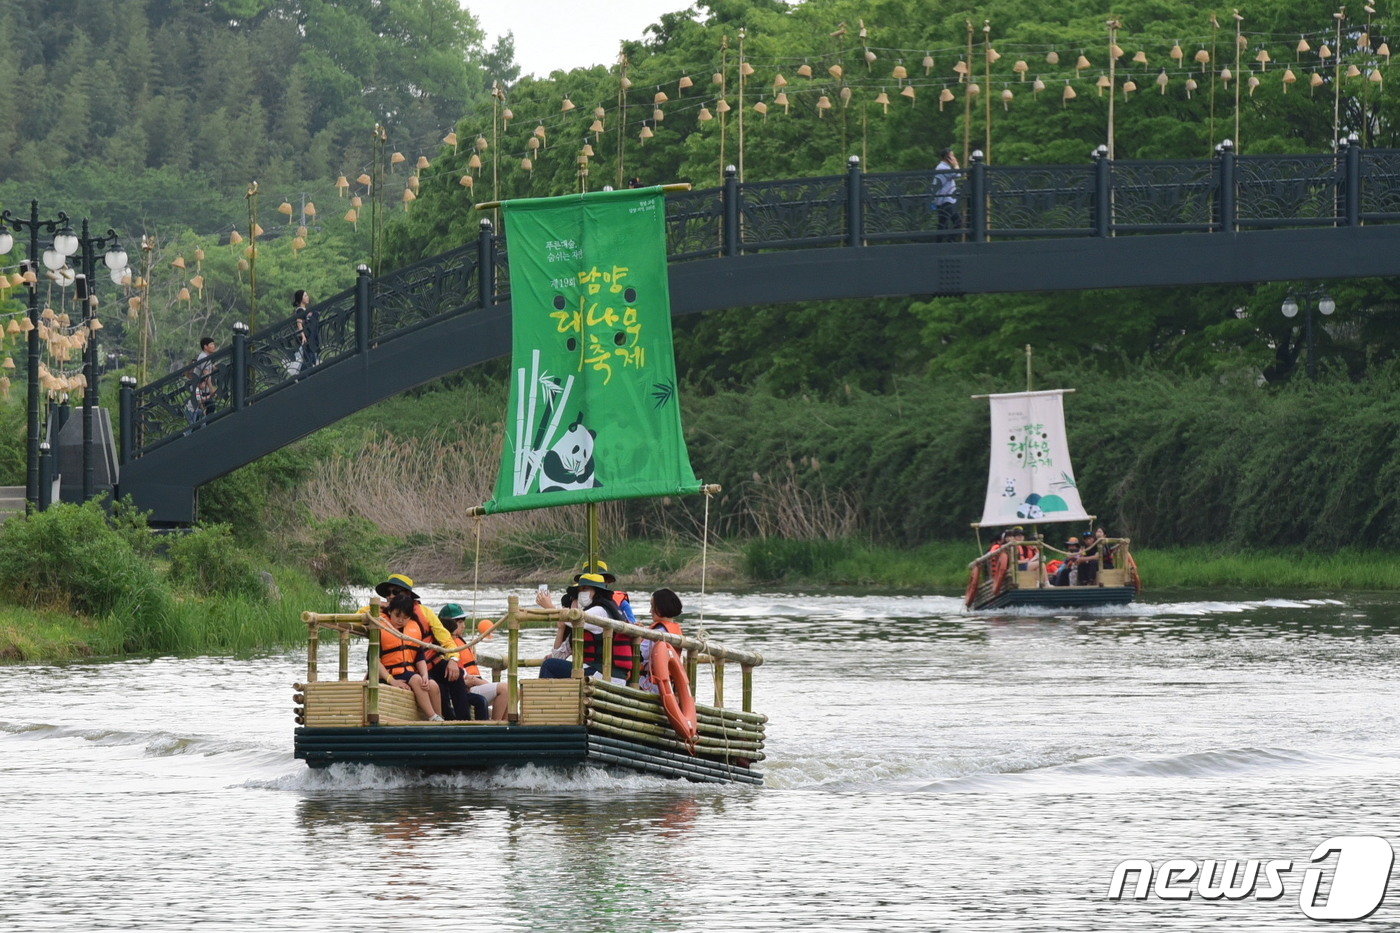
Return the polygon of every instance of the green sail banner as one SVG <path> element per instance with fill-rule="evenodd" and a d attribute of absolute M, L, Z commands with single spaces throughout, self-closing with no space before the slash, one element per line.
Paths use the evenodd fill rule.
<path fill-rule="evenodd" d="M 505 202 L 502 206 L 508 245 L 513 318 L 513 354 L 502 462 L 493 497 L 484 510 L 498 512 L 580 503 L 697 492 L 700 486 L 690 465 L 682 431 L 672 342 L 663 194 L 658 187 Z"/>

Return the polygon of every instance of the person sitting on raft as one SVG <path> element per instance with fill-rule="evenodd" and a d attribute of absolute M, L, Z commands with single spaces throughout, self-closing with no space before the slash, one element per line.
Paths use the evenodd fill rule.
<path fill-rule="evenodd" d="M 400 593 L 406 594 L 412 599 L 414 606 L 414 617 L 424 635 L 422 640 L 435 642 L 443 648 L 453 648 L 455 644 L 446 628 L 432 609 L 422 604 L 420 597 L 413 591 L 414 581 L 404 574 L 394 573 L 373 588 L 378 595 L 387 600 Z M 455 660 L 449 660 L 444 670 L 444 676 L 450 681 L 455 681 L 462 676 L 461 667 Z M 368 612 L 368 606 L 362 607 L 361 612 Z"/>
<path fill-rule="evenodd" d="M 601 560 L 591 561 L 585 560 L 581 566 L 580 572 L 573 577 L 574 586 L 566 589 L 566 597 L 576 591 L 581 575 L 590 573 L 600 575 L 607 586 L 611 587 L 616 581 L 616 576 L 609 571 L 607 563 Z M 611 594 L 612 599 L 622 611 L 625 621 L 637 625 L 637 620 L 627 592 L 620 590 L 614 589 Z M 553 608 L 552 602 L 547 605 L 541 601 L 540 604 L 546 608 Z"/>
<path fill-rule="evenodd" d="M 1087 557 L 1083 554 L 1081 541 L 1076 537 L 1070 537 L 1066 544 L 1067 555 L 1051 583 L 1057 586 L 1077 586 L 1090 585 L 1096 580 L 1098 557 Z"/>
<path fill-rule="evenodd" d="M 585 615 L 625 622 L 625 617 L 613 597 L 613 592 L 601 574 L 582 573 L 574 577 L 578 584 L 568 590 L 561 601 L 564 608 L 579 607 Z M 539 676 L 543 678 L 566 678 L 572 676 L 572 664 L 568 659 L 572 651 L 572 629 L 568 622 L 561 620 L 556 630 L 554 649 L 541 666 Z M 589 678 L 602 677 L 603 627 L 583 621 L 584 633 L 584 671 Z M 618 636 L 613 640 L 612 663 L 612 683 L 625 686 L 627 675 L 633 668 L 633 654 L 630 639 Z M 547 591 L 540 591 L 536 603 L 545 608 L 554 608 L 553 599 Z"/>
<path fill-rule="evenodd" d="M 662 588 L 652 594 L 650 608 L 652 623 L 650 628 L 657 629 L 679 636 L 683 634 L 681 625 L 674 618 L 683 612 L 682 602 L 675 592 L 667 588 Z M 643 638 L 641 645 L 641 650 L 644 673 L 639 682 L 640 689 L 656 694 L 660 693 L 660 688 L 651 677 L 651 655 L 655 642 Z"/>
<path fill-rule="evenodd" d="M 502 721 L 506 718 L 509 696 L 508 685 L 504 682 L 491 682 L 482 677 L 474 650 L 466 646 L 465 633 L 466 612 L 460 604 L 451 603 L 442 607 L 438 615 L 451 634 L 455 644 L 461 649 L 454 654 L 464 672 L 461 681 L 469 695 L 476 719 L 483 720 L 488 718 L 487 706 L 490 705 L 489 718 Z M 477 627 L 479 632 L 489 632 L 493 626 L 489 620 L 483 620 Z"/>
<path fill-rule="evenodd" d="M 429 677 L 427 662 L 420 647 L 402 636 L 420 641 L 425 640 L 415 616 L 413 599 L 405 594 L 397 594 L 389 600 L 387 608 L 387 622 L 389 630 L 382 631 L 379 665 L 379 676 L 385 682 L 402 689 L 411 690 L 419 709 L 427 720 L 434 722 L 443 722 L 441 696 L 437 686 Z"/>
<path fill-rule="evenodd" d="M 1013 526 L 1006 534 L 1006 546 L 1014 545 L 1015 549 L 1013 552 L 1018 562 L 1018 569 L 1023 570 L 1031 569 L 1037 558 L 1038 549 L 1025 543 L 1025 534 L 1022 526 Z"/>

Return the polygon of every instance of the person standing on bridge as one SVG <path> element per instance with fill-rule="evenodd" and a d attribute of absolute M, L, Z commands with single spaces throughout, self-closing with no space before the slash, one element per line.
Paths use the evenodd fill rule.
<path fill-rule="evenodd" d="M 946 232 L 960 229 L 962 225 L 958 205 L 957 184 L 960 165 L 951 148 L 943 148 L 940 153 L 940 160 L 936 167 L 934 177 L 934 194 L 933 203 L 938 215 L 938 228 L 940 232 L 935 241 L 940 242 L 954 241 L 956 234 Z"/>
<path fill-rule="evenodd" d="M 310 307 L 311 297 L 308 291 L 299 288 L 293 295 L 293 313 L 300 360 L 300 370 L 305 371 L 317 365 L 319 358 L 320 341 L 319 332 L 319 311 Z"/>

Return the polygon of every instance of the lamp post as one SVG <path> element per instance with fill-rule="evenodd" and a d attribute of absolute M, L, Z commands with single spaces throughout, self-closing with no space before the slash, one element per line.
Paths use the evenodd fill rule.
<path fill-rule="evenodd" d="M 101 326 L 94 314 L 97 306 L 96 291 L 96 258 L 99 251 L 103 252 L 103 260 L 114 283 L 119 284 L 130 280 L 129 258 L 116 231 L 110 228 L 100 236 L 90 236 L 88 219 L 83 219 L 80 240 L 83 273 L 77 297 L 85 303 L 84 320 L 87 330 L 83 366 L 84 385 L 82 435 L 82 501 L 87 502 L 95 494 L 95 475 L 93 427 L 94 408 L 100 404 L 100 376 L 98 372 L 98 341 L 96 335 Z"/>
<path fill-rule="evenodd" d="M 1286 319 L 1291 319 L 1297 316 L 1301 308 L 1304 313 L 1304 329 L 1307 357 L 1307 375 L 1310 380 L 1316 379 L 1315 342 L 1313 319 L 1314 299 L 1316 311 L 1327 317 L 1335 312 L 1336 307 L 1335 302 L 1324 290 L 1313 290 L 1298 296 L 1288 294 L 1281 306 L 1281 312 Z"/>
<path fill-rule="evenodd" d="M 60 211 L 54 220 L 40 219 L 37 199 L 32 202 L 28 218 L 17 217 L 7 210 L 0 214 L 0 231 L 28 232 L 29 241 L 25 276 L 28 282 L 27 400 L 26 495 L 27 508 L 31 513 L 39 503 L 40 413 L 39 374 L 40 354 L 38 324 L 40 319 L 38 272 L 40 259 L 39 242 L 41 231 L 47 231 L 54 236 L 54 248 L 45 252 L 46 267 L 60 256 L 65 257 L 54 268 L 63 268 L 69 255 L 77 250 L 76 239 L 68 225 L 68 215 Z M 72 247 L 66 254 L 61 248 Z"/>

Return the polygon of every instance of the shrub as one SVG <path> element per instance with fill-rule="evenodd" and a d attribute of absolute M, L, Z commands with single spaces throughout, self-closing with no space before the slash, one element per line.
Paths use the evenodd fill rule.
<path fill-rule="evenodd" d="M 230 525 L 218 524 L 198 527 L 174 540 L 168 551 L 171 581 L 179 587 L 201 595 L 217 594 L 255 598 L 264 595 L 265 588 L 257 566 L 252 557 L 234 542 Z"/>
<path fill-rule="evenodd" d="M 150 563 L 138 554 L 125 535 L 112 528 L 101 505 L 94 501 L 81 505 L 59 504 L 29 516 L 12 518 L 0 526 L 0 591 L 21 605 L 103 615 L 124 604 L 137 613 L 163 609 L 170 602 L 167 591 Z"/>
<path fill-rule="evenodd" d="M 386 576 L 385 555 L 391 542 L 370 520 L 360 517 L 345 517 L 319 520 L 308 518 L 299 540 L 293 548 L 294 554 L 303 561 L 316 580 L 323 586 L 342 586 L 380 580 Z"/>
<path fill-rule="evenodd" d="M 745 574 L 754 580 L 777 581 L 790 577 L 814 581 L 830 576 L 837 565 L 848 553 L 849 546 L 846 542 L 826 539 L 812 540 L 794 540 L 770 537 L 752 539 L 744 545 L 742 562 Z"/>

